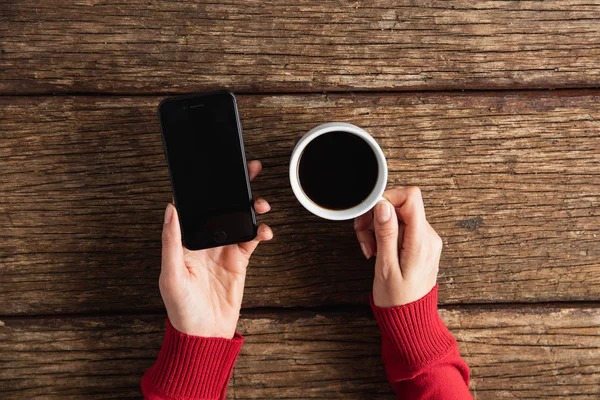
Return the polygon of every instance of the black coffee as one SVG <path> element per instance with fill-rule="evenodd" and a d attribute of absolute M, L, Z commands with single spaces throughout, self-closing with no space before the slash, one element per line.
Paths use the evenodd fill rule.
<path fill-rule="evenodd" d="M 337 131 L 320 135 L 309 143 L 301 155 L 298 170 L 300 184 L 305 194 L 314 202 L 322 207 L 337 210 L 352 208 L 365 200 L 371 193 L 376 183 L 379 171 L 376 157 L 369 144 L 359 137 L 353 134 Z"/>

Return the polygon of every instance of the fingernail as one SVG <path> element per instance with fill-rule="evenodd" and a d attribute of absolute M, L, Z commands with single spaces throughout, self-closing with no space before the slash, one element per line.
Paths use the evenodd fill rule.
<path fill-rule="evenodd" d="M 375 211 L 376 217 L 379 223 L 383 223 L 387 222 L 390 218 L 391 217 L 391 213 L 390 206 L 387 201 L 383 201 L 378 202 L 376 206 Z"/>
<path fill-rule="evenodd" d="M 359 222 L 358 218 L 355 218 L 354 221 L 354 229 L 356 230 L 358 227 L 358 222 Z"/>
<path fill-rule="evenodd" d="M 165 209 L 164 222 L 165 224 L 170 222 L 172 218 L 173 214 L 173 208 L 171 204 L 168 204 L 166 210 Z"/>
<path fill-rule="evenodd" d="M 271 210 L 271 206 L 270 205 L 267 201 L 263 199 L 259 199 L 257 205 L 260 205 L 262 207 L 266 207 L 266 210 L 269 211 Z"/>
<path fill-rule="evenodd" d="M 369 251 L 364 243 L 360 243 L 360 246 L 363 253 L 367 260 L 368 259 L 369 259 L 371 255 L 370 255 Z"/>

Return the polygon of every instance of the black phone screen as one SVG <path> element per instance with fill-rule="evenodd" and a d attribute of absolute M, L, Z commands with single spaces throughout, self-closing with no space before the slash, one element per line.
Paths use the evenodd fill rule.
<path fill-rule="evenodd" d="M 167 99 L 159 107 L 164 146 L 169 167 L 176 205 L 179 215 L 185 246 L 191 249 L 204 248 L 250 240 L 255 236 L 255 220 L 245 158 L 240 124 L 234 96 L 228 92 L 219 92 L 210 94 Z"/>

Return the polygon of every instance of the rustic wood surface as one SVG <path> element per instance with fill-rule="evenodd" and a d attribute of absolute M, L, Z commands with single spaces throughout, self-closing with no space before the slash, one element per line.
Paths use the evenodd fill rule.
<path fill-rule="evenodd" d="M 263 160 L 265 173 L 253 183 L 253 191 L 271 201 L 272 213 L 260 219 L 274 226 L 275 240 L 261 246 L 252 259 L 245 296 L 245 307 L 366 304 L 372 277 L 372 262 L 364 260 L 356 243 L 351 222 L 326 222 L 307 213 L 294 198 L 287 179 L 288 158 L 297 139 L 315 124 L 335 119 L 361 125 L 374 135 L 386 153 L 390 170 L 389 185 L 417 185 L 422 187 L 430 221 L 445 241 L 440 277 L 441 303 L 542 302 L 546 301 L 600 300 L 600 98 L 598 90 L 574 92 L 352 95 L 239 96 L 248 156 Z M 157 288 L 162 210 L 172 196 L 156 116 L 157 97 L 84 97 L 0 98 L 2 176 L 3 262 L 0 296 L 3 314 L 83 313 L 93 311 L 159 311 L 163 308 Z"/>
<path fill-rule="evenodd" d="M 0 2 L 0 94 L 42 93 L 144 93 L 187 92 L 226 86 L 237 91 L 256 92 L 423 89 L 596 87 L 600 81 L 600 2 L 587 0 L 551 1 L 377 1 L 337 1 L 308 0 L 289 2 L 265 2 L 261 0 L 221 2 L 135 0 L 125 2 L 110 0 L 57 1 L 14 0 Z"/>
<path fill-rule="evenodd" d="M 547 399 L 551 398 L 596 399 L 600 394 L 600 310 L 596 308 L 526 308 L 441 310 L 441 315 L 455 335 L 473 376 L 471 388 L 476 400 L 504 398 Z M 322 398 L 389 399 L 394 397 L 386 378 L 380 358 L 379 332 L 368 310 L 363 308 L 352 311 L 316 313 L 310 312 L 267 313 L 252 312 L 243 316 L 239 328 L 246 340 L 233 374 L 228 395 L 229 399 Z M 139 398 L 140 375 L 154 362 L 163 337 L 164 321 L 161 315 L 115 316 L 75 318 L 12 318 L 3 321 L 0 331 L 0 396 L 4 399 L 63 398 Z"/>
<path fill-rule="evenodd" d="M 445 240 L 439 279 L 443 318 L 456 336 L 472 374 L 471 388 L 476 399 L 600 399 L 600 89 L 600 1 L 519 1 L 413 0 L 264 2 L 259 0 L 219 2 L 137 0 L 0 1 L 0 399 L 138 399 L 141 375 L 155 361 L 163 336 L 164 310 L 157 287 L 162 213 L 171 193 L 155 107 L 165 95 L 224 88 L 238 91 L 248 157 L 262 159 L 265 170 L 253 184 L 253 192 L 270 200 L 272 212 L 260 219 L 274 226 L 275 240 L 261 246 L 251 261 L 239 330 L 247 338 L 228 390 L 229 399 L 288 399 L 305 398 L 394 399 L 379 357 L 379 334 L 367 305 L 374 262 L 364 260 L 354 238 L 351 222 L 326 222 L 311 215 L 295 201 L 287 179 L 288 158 L 297 139 L 317 123 L 345 120 L 366 128 L 384 148 L 390 170 L 389 186 L 416 185 L 422 187 L 429 221 Z M 564 87 L 558 91 L 519 90 Z"/>

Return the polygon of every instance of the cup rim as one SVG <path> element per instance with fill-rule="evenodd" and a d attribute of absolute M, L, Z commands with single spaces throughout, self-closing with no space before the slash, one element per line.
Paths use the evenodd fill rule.
<path fill-rule="evenodd" d="M 374 207 L 376 203 L 380 200 L 386 187 L 388 174 L 386 158 L 381 148 L 372 136 L 362 128 L 352 124 L 341 122 L 329 122 L 315 127 L 305 134 L 297 143 L 292 153 L 289 170 L 289 177 L 292 189 L 296 198 L 310 212 L 322 218 L 330 220 L 347 220 L 355 218 L 365 213 Z M 349 133 L 360 137 L 368 143 L 375 154 L 377 160 L 379 171 L 375 185 L 368 197 L 362 202 L 354 207 L 342 210 L 334 210 L 325 208 L 312 201 L 304 192 L 300 184 L 298 173 L 299 162 L 302 154 L 307 145 L 313 140 L 319 136 L 332 131 L 340 131 Z"/>

